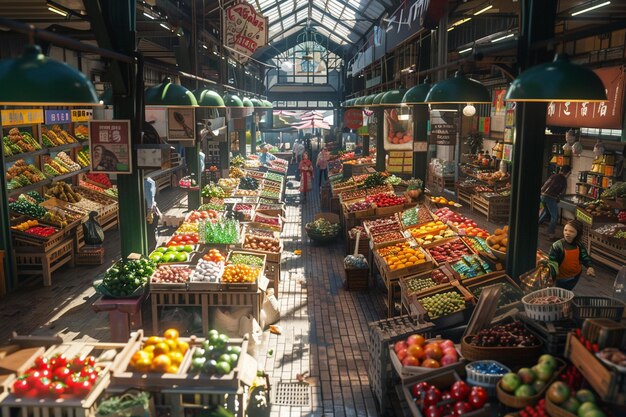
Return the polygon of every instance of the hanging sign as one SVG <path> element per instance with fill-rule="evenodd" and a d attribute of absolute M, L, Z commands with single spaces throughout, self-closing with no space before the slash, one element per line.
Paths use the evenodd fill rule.
<path fill-rule="evenodd" d="M 506 93 L 506 89 L 494 89 L 493 92 L 493 98 L 491 108 L 491 115 L 490 130 L 496 132 L 503 132 L 505 127 L 506 105 L 504 99 Z"/>
<path fill-rule="evenodd" d="M 238 3 L 227 8 L 224 13 L 224 18 L 225 38 L 224 42 L 225 46 L 236 51 L 235 57 L 239 62 L 244 63 L 248 61 L 250 56 L 259 48 L 266 45 L 268 33 L 268 23 L 267 19 L 257 12 L 253 6 L 247 3 Z"/>
<path fill-rule="evenodd" d="M 548 104 L 546 124 L 550 126 L 579 127 L 601 128 L 608 129 L 622 129 L 623 107 L 625 80 L 624 68 L 620 66 L 615 67 L 593 69 L 593 71 L 600 77 L 606 89 L 608 101 L 596 103 L 582 102 L 583 103 L 572 102 L 556 103 L 552 102 Z"/>
<path fill-rule="evenodd" d="M 71 114 L 69 110 L 45 110 L 45 125 L 71 123 Z"/>
<path fill-rule="evenodd" d="M 168 114 L 167 136 L 168 140 L 178 142 L 187 147 L 192 147 L 195 143 L 195 109 L 190 107 L 188 108 L 168 108 L 167 114 Z"/>
<path fill-rule="evenodd" d="M 105 120 L 95 121 L 89 121 L 90 143 L 91 171 L 112 174 L 132 174 L 131 144 L 130 137 L 130 120 Z"/>
<path fill-rule="evenodd" d="M 448 145 L 453 146 L 456 144 L 457 128 L 457 113 L 452 111 L 446 111 L 430 110 L 430 143 L 440 145 Z"/>
<path fill-rule="evenodd" d="M 344 126 L 352 130 L 356 130 L 363 126 L 363 112 L 359 109 L 349 109 L 345 111 L 343 119 Z"/>
<path fill-rule="evenodd" d="M 2 110 L 0 111 L 2 123 L 2 126 L 10 126 L 26 124 L 40 124 L 44 122 L 43 109 L 12 109 L 10 110 Z"/>
<path fill-rule="evenodd" d="M 71 111 L 71 121 L 74 122 L 85 122 L 89 121 L 93 119 L 93 110 L 91 109 L 74 109 L 72 110 Z"/>
<path fill-rule="evenodd" d="M 385 20 L 386 26 L 384 29 L 385 33 L 385 49 L 387 53 L 393 51 L 398 45 L 417 33 L 423 28 L 430 29 L 434 29 L 446 12 L 447 0 L 415 0 L 410 2 L 404 2 L 389 18 Z"/>

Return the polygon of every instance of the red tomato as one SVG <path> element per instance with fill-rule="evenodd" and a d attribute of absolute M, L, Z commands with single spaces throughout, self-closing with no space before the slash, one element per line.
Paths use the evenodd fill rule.
<path fill-rule="evenodd" d="M 85 359 L 87 358 L 82 358 L 77 356 L 72 359 L 70 363 L 70 369 L 74 372 L 78 372 L 82 370 L 82 369 L 85 365 Z"/>
<path fill-rule="evenodd" d="M 65 381 L 67 377 L 71 375 L 71 372 L 69 368 L 65 367 L 57 367 L 53 372 L 53 379 L 56 380 L 61 381 Z"/>
<path fill-rule="evenodd" d="M 49 392 L 53 397 L 58 398 L 65 394 L 66 392 L 66 385 L 62 382 L 59 381 L 52 383 L 49 388 Z"/>
<path fill-rule="evenodd" d="M 484 406 L 488 399 L 488 393 L 484 388 L 476 386 L 472 388 L 468 398 L 469 402 L 474 408 L 478 409 Z"/>
<path fill-rule="evenodd" d="M 470 391 L 470 387 L 463 381 L 457 381 L 451 386 L 450 391 L 451 395 L 455 400 L 459 401 L 463 400 L 469 395 Z"/>
<path fill-rule="evenodd" d="M 470 412 L 474 409 L 473 408 L 468 402 L 457 402 L 454 406 L 454 411 L 455 415 L 462 415 Z"/>
<path fill-rule="evenodd" d="M 56 355 L 51 358 L 49 362 L 52 369 L 54 369 L 58 367 L 67 367 L 68 360 L 65 356 L 61 355 Z"/>
<path fill-rule="evenodd" d="M 41 356 L 40 356 L 35 359 L 35 366 L 37 369 L 41 369 L 45 368 L 49 366 L 49 362 L 48 358 Z"/>
<path fill-rule="evenodd" d="M 50 379 L 44 377 L 39 379 L 38 379 L 34 382 L 33 387 L 36 391 L 37 393 L 37 397 L 44 397 L 48 395 L 50 391 L 51 382 Z"/>
<path fill-rule="evenodd" d="M 91 390 L 93 385 L 91 381 L 87 380 L 83 380 L 75 384 L 72 388 L 72 392 L 75 396 L 82 397 L 86 396 Z"/>
<path fill-rule="evenodd" d="M 12 392 L 15 396 L 19 397 L 26 396 L 32 387 L 30 385 L 26 379 L 18 379 L 13 383 L 12 388 Z"/>

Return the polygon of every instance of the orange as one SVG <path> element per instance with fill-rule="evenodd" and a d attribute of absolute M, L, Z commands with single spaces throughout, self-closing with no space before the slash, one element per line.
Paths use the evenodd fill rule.
<path fill-rule="evenodd" d="M 403 263 L 399 263 L 397 266 L 397 269 L 401 269 L 406 267 L 407 266 Z"/>
<path fill-rule="evenodd" d="M 154 353 L 155 357 L 162 355 L 166 355 L 171 351 L 170 346 L 166 343 L 164 342 L 160 342 L 162 343 L 157 344 L 154 349 Z"/>
<path fill-rule="evenodd" d="M 172 339 L 166 339 L 165 342 L 169 347 L 170 348 L 170 352 L 179 350 L 178 349 L 178 344 L 176 340 Z"/>
<path fill-rule="evenodd" d="M 181 352 L 177 351 L 172 351 L 174 352 L 170 352 L 168 355 L 170 358 L 172 364 L 178 366 L 180 365 L 183 359 L 183 355 Z"/>
<path fill-rule="evenodd" d="M 151 336 L 146 340 L 145 345 L 155 345 L 162 342 L 164 340 L 160 337 L 155 336 Z"/>
<path fill-rule="evenodd" d="M 174 373 L 174 374 L 178 372 L 179 366 L 177 365 L 172 364 L 172 365 L 168 367 L 166 372 L 169 373 Z"/>
<path fill-rule="evenodd" d="M 166 339 L 175 340 L 179 338 L 179 331 L 173 328 L 169 328 L 164 332 L 164 336 Z"/>
<path fill-rule="evenodd" d="M 178 349 L 183 355 L 187 352 L 189 348 L 189 344 L 187 342 L 183 341 L 178 341 Z"/>
<path fill-rule="evenodd" d="M 419 259 L 417 257 L 413 255 L 413 257 L 412 255 L 409 259 L 409 261 L 414 263 L 415 262 Z"/>
<path fill-rule="evenodd" d="M 152 370 L 159 372 L 167 372 L 171 365 L 172 365 L 171 360 L 169 356 L 165 354 L 163 354 L 155 357 L 152 362 Z"/>
<path fill-rule="evenodd" d="M 407 261 L 405 264 L 405 267 L 409 267 L 414 265 L 414 263 L 412 262 Z"/>
<path fill-rule="evenodd" d="M 151 355 L 155 354 L 154 353 L 155 345 L 148 345 L 143 347 L 142 351 L 149 353 Z"/>
<path fill-rule="evenodd" d="M 390 267 L 391 270 L 395 270 L 397 269 L 397 265 L 395 264 L 391 264 Z"/>
<path fill-rule="evenodd" d="M 151 358 L 147 357 L 142 357 L 142 358 L 133 363 L 131 363 L 131 367 L 137 371 L 142 372 L 147 372 L 151 370 L 152 362 Z"/>

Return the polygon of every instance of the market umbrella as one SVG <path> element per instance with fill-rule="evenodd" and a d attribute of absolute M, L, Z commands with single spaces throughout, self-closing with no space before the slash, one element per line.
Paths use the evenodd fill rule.
<path fill-rule="evenodd" d="M 297 129 L 299 130 L 308 129 L 323 129 L 330 130 L 331 126 L 326 123 L 322 121 L 308 120 L 310 121 L 306 121 L 299 124 L 293 124 L 292 126 Z"/>

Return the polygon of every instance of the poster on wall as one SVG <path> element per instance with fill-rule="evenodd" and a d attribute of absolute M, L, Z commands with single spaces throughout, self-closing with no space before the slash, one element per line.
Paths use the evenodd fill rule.
<path fill-rule="evenodd" d="M 491 108 L 491 131 L 498 132 L 504 132 L 505 122 L 506 107 L 505 103 L 504 98 L 506 94 L 506 89 L 495 89 L 493 92 L 493 98 Z"/>
<path fill-rule="evenodd" d="M 167 108 L 167 137 L 170 142 L 178 142 L 182 145 L 188 147 L 194 146 L 195 142 L 195 108 Z"/>
<path fill-rule="evenodd" d="M 457 112 L 453 111 L 430 110 L 430 138 L 429 142 L 432 144 L 454 146 L 456 143 L 458 119 L 457 116 Z"/>
<path fill-rule="evenodd" d="M 225 30 L 224 45 L 228 48 L 236 52 L 234 55 L 235 59 L 242 63 L 246 63 L 256 50 L 267 44 L 268 28 L 268 20 L 255 10 L 253 5 L 243 2 L 228 7 L 224 12 L 224 26 Z"/>
<path fill-rule="evenodd" d="M 112 174 L 132 174 L 131 144 L 130 137 L 130 120 L 93 120 L 89 122 L 91 170 L 101 173 Z"/>
<path fill-rule="evenodd" d="M 352 130 L 356 130 L 363 126 L 364 121 L 363 118 L 363 114 L 362 110 L 358 109 L 349 109 L 345 111 L 343 119 L 344 126 Z"/>
<path fill-rule="evenodd" d="M 384 148 L 386 150 L 412 150 L 413 146 L 413 139 L 412 124 L 407 120 L 399 120 L 397 109 L 388 109 L 384 111 L 384 129 L 385 133 Z"/>
<path fill-rule="evenodd" d="M 507 161 L 511 161 L 512 159 L 513 145 L 511 144 L 504 144 L 503 147 L 503 154 L 502 159 Z"/>
<path fill-rule="evenodd" d="M 167 138 L 167 108 L 161 108 L 145 107 L 145 118 L 146 122 L 150 124 L 154 128 L 161 138 Z"/>
<path fill-rule="evenodd" d="M 609 129 L 622 129 L 624 92 L 625 82 L 625 70 L 623 66 L 593 69 L 596 74 L 602 81 L 605 87 L 608 100 L 604 102 L 594 103 L 584 102 L 580 103 L 576 102 L 568 102 L 558 103 L 552 102 L 548 104 L 546 123 L 549 126 L 578 127 L 583 127 Z"/>

